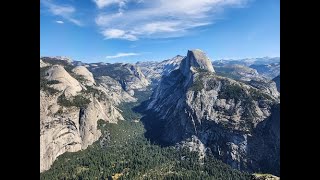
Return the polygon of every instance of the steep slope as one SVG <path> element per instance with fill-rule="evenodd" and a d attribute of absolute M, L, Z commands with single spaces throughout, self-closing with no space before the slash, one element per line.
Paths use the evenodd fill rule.
<path fill-rule="evenodd" d="M 268 64 L 254 64 L 250 66 L 252 68 L 257 70 L 259 74 L 264 75 L 262 76 L 267 77 L 271 79 L 272 79 L 279 75 L 280 73 L 280 63 L 272 63 Z"/>
<path fill-rule="evenodd" d="M 120 85 L 114 84 L 113 88 L 102 83 L 96 83 L 91 74 L 85 67 L 73 67 L 70 62 L 58 59 L 44 58 L 45 60 L 40 60 L 40 150 L 40 172 L 47 171 L 58 156 L 66 152 L 73 152 L 85 149 L 94 142 L 99 139 L 101 132 L 97 128 L 97 121 L 101 119 L 107 122 L 114 123 L 123 119 L 116 106 L 122 102 L 128 102 L 136 100 L 123 91 Z M 46 62 L 46 66 L 42 65 Z"/>
<path fill-rule="evenodd" d="M 162 142 L 164 144 L 184 144 L 200 152 L 200 154 L 208 153 L 212 153 L 218 158 L 237 169 L 252 171 L 268 171 L 272 168 L 271 173 L 279 174 L 279 163 L 278 159 L 264 159 L 267 155 L 279 157 L 279 134 L 267 136 L 260 136 L 258 132 L 266 130 L 270 127 L 259 125 L 271 118 L 272 113 L 280 102 L 277 97 L 247 84 L 216 75 L 210 61 L 202 51 L 198 50 L 188 51 L 188 55 L 182 61 L 179 69 L 172 71 L 169 75 L 162 78 L 147 106 L 147 115 L 143 120 L 147 129 L 146 135 L 154 140 Z M 274 142 L 265 145 L 263 150 L 259 147 L 251 145 L 261 141 Z M 251 151 L 259 152 L 256 155 L 250 156 Z M 261 166 L 262 162 L 266 162 L 266 167 Z"/>
<path fill-rule="evenodd" d="M 249 81 L 253 79 L 261 79 L 261 78 L 256 70 L 243 65 L 235 64 L 234 65 L 216 66 L 215 67 L 217 74 L 222 76 L 229 77 L 236 80 L 247 81 Z"/>
<path fill-rule="evenodd" d="M 273 79 L 273 80 L 276 84 L 277 89 L 280 93 L 280 75 L 278 75 L 278 76 Z"/>
<path fill-rule="evenodd" d="M 72 72 L 79 76 L 81 76 L 83 79 L 82 80 L 85 85 L 90 86 L 94 85 L 95 83 L 95 81 L 93 75 L 86 67 L 82 66 L 76 66 L 73 70 L 72 68 Z"/>
<path fill-rule="evenodd" d="M 110 64 L 98 63 L 100 64 L 90 64 L 88 65 L 88 69 L 92 72 L 95 77 L 106 76 L 108 76 L 116 80 L 121 84 L 122 88 L 126 91 L 132 96 L 134 95 L 134 90 L 144 90 L 150 83 L 145 77 L 138 66 L 129 64 L 124 64 L 120 63 Z"/>
<path fill-rule="evenodd" d="M 81 84 L 64 69 L 63 66 L 57 65 L 53 65 L 47 72 L 46 71 L 47 75 L 46 79 L 50 81 L 57 82 L 52 84 L 51 87 L 59 91 L 64 91 L 64 93 L 67 97 L 74 96 L 79 92 L 83 89 L 82 88 Z"/>
<path fill-rule="evenodd" d="M 271 96 L 273 96 L 275 98 L 279 98 L 280 94 L 277 89 L 276 83 L 274 81 L 262 79 L 258 79 L 256 80 L 252 80 L 246 83 L 256 88 L 260 91 L 270 95 Z"/>
<path fill-rule="evenodd" d="M 178 55 L 170 59 L 159 62 L 137 62 L 136 65 L 139 66 L 142 72 L 146 77 L 148 79 L 155 84 L 157 84 L 160 80 L 162 76 L 166 76 L 169 75 L 170 72 L 178 68 L 179 68 L 181 62 L 184 57 L 185 56 L 182 56 Z"/>

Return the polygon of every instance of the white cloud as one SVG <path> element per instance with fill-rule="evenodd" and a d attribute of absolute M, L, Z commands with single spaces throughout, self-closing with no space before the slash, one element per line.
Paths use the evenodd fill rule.
<path fill-rule="evenodd" d="M 116 55 L 108 56 L 105 57 L 108 59 L 117 58 L 122 57 L 133 56 L 137 56 L 141 54 L 138 53 L 117 53 Z"/>
<path fill-rule="evenodd" d="M 58 20 L 57 19 L 56 23 L 61 24 L 63 24 L 65 22 Z"/>
<path fill-rule="evenodd" d="M 103 31 L 102 32 L 102 33 L 105 37 L 107 39 L 123 39 L 131 41 L 133 41 L 137 40 L 137 37 L 131 34 L 120 29 L 107 29 Z"/>
<path fill-rule="evenodd" d="M 195 28 L 208 25 L 213 23 L 221 11 L 228 7 L 241 7 L 246 4 L 248 0 L 177 0 L 173 1 L 163 0 L 150 0 L 146 1 L 136 0 L 96 0 L 94 1 L 100 8 L 116 5 L 119 7 L 118 12 L 111 13 L 107 13 L 102 9 L 95 19 L 96 24 L 101 28 L 104 36 L 108 39 L 108 32 L 106 36 L 105 31 L 111 28 L 120 30 L 124 33 L 118 37 L 112 36 L 115 38 L 132 40 L 132 38 L 124 38 L 124 36 L 134 37 L 135 41 L 140 38 L 162 38 L 183 36 Z M 131 5 L 138 2 L 142 4 L 130 10 L 129 1 Z M 123 7 L 127 7 L 124 12 Z"/>
<path fill-rule="evenodd" d="M 119 12 L 123 10 L 124 7 L 126 7 L 126 4 L 131 1 L 134 2 L 138 3 L 142 3 L 144 1 L 142 0 L 93 0 L 93 1 L 99 9 L 105 8 L 105 7 L 113 5 L 117 5 L 119 8 Z"/>
<path fill-rule="evenodd" d="M 84 25 L 78 20 L 73 17 L 76 10 L 73 6 L 67 5 L 59 5 L 55 4 L 51 1 L 47 0 L 41 0 L 41 3 L 48 8 L 49 12 L 50 12 L 54 15 L 59 16 L 79 26 L 80 26 Z"/>
<path fill-rule="evenodd" d="M 100 9 L 110 5 L 113 4 L 121 2 L 121 0 L 93 0 L 93 3 L 94 1 L 99 9 L 100 7 Z"/>
<path fill-rule="evenodd" d="M 52 4 L 49 6 L 49 10 L 55 15 L 65 15 L 63 16 L 69 15 L 75 12 L 75 8 L 71 6 L 59 6 Z"/>

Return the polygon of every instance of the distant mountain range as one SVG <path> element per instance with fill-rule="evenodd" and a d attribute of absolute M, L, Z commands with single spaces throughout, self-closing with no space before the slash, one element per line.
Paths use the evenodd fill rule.
<path fill-rule="evenodd" d="M 236 59 L 232 59 L 224 60 L 226 59 L 214 60 L 213 62 L 216 66 L 231 65 L 235 64 L 248 66 L 255 65 L 264 65 L 274 63 L 280 63 L 280 57 L 262 57 L 260 58 L 254 58 Z"/>
<path fill-rule="evenodd" d="M 270 80 L 279 75 L 280 73 L 280 57 L 275 57 L 271 58 L 269 57 L 265 57 L 263 58 L 253 58 L 234 60 L 217 60 L 213 61 L 213 65 L 216 67 L 217 71 L 218 72 L 222 74 L 227 74 L 232 75 L 229 77 L 234 77 L 232 78 L 247 80 L 251 78 L 265 78 Z"/>

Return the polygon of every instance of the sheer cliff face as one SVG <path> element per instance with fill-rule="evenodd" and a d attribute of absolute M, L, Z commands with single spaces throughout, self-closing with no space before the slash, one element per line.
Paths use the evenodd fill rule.
<path fill-rule="evenodd" d="M 210 61 L 202 51 L 198 50 L 188 51 L 188 55 L 182 61 L 179 69 L 171 72 L 168 77 L 163 77 L 149 102 L 147 109 L 155 118 L 146 122 L 146 126 L 151 130 L 153 125 L 160 129 L 156 137 L 163 142 L 172 144 L 184 142 L 189 143 L 199 139 L 200 145 L 204 144 L 205 148 L 193 148 L 200 149 L 204 152 L 211 151 L 214 155 L 235 168 L 245 170 L 254 171 L 271 171 L 277 175 L 279 172 L 279 159 L 268 159 L 267 156 L 279 157 L 279 132 L 279 126 L 275 125 L 280 121 L 278 115 L 273 115 L 275 105 L 280 102 L 277 95 L 261 90 L 249 85 L 227 78 L 218 76 L 214 73 L 214 69 Z M 258 142 L 267 142 L 262 149 Z M 269 135 L 263 135 L 264 130 L 270 132 Z M 266 162 L 264 167 L 260 164 Z M 268 130 L 273 128 L 272 132 Z"/>
<path fill-rule="evenodd" d="M 280 93 L 280 75 L 278 75 L 278 76 L 273 79 L 273 80 L 276 84 L 277 89 Z"/>
<path fill-rule="evenodd" d="M 40 172 L 48 170 L 58 156 L 66 152 L 73 152 L 85 149 L 94 142 L 99 139 L 101 132 L 97 128 L 97 121 L 101 119 L 108 122 L 115 123 L 119 120 L 124 119 L 115 106 L 122 102 L 126 102 L 135 101 L 135 98 L 132 97 L 122 89 L 121 85 L 111 78 L 106 76 L 98 78 L 96 82 L 91 73 L 85 67 L 81 66 L 75 67 L 67 63 L 53 62 L 46 59 L 44 63 L 41 59 L 40 62 L 40 150 Z"/>

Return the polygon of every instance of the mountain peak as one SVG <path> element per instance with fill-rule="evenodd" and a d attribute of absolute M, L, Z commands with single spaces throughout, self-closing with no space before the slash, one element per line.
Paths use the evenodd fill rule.
<path fill-rule="evenodd" d="M 191 69 L 191 67 L 198 68 L 209 71 L 210 72 L 215 72 L 213 68 L 212 64 L 210 60 L 207 56 L 202 50 L 198 49 L 193 49 L 195 50 L 188 50 L 187 56 L 184 58 L 180 66 L 180 68 L 181 72 L 185 75 L 188 75 Z"/>

